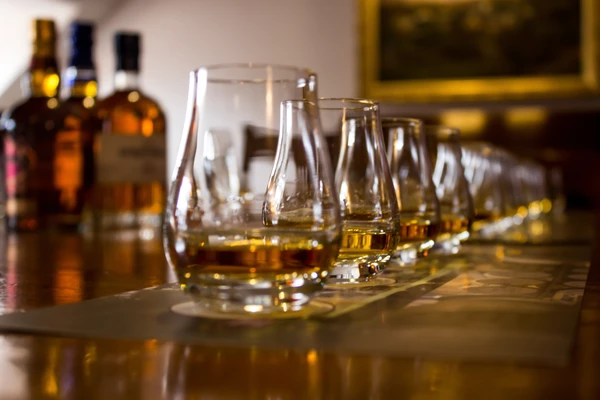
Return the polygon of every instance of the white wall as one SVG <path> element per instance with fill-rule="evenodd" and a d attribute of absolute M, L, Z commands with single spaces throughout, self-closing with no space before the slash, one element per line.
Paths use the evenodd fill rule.
<path fill-rule="evenodd" d="M 356 11 L 357 3 L 353 0 L 129 0 L 103 21 L 96 31 L 96 63 L 99 70 L 100 94 L 105 95 L 112 90 L 114 63 L 112 35 L 117 30 L 139 31 L 143 34 L 142 85 L 147 93 L 159 100 L 166 112 L 168 120 L 169 171 L 173 168 L 183 124 L 189 71 L 201 65 L 228 62 L 265 62 L 310 67 L 319 74 L 320 94 L 324 96 L 352 96 L 358 93 L 358 55 Z"/>

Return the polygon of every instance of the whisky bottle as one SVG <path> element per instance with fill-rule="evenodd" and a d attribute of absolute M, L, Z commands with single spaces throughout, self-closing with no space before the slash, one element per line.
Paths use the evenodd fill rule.
<path fill-rule="evenodd" d="M 160 227 L 165 204 L 166 155 L 165 116 L 158 103 L 140 91 L 138 84 L 139 75 L 140 35 L 131 33 L 116 33 L 115 38 L 116 61 L 115 92 L 98 104 L 98 116 L 101 122 L 101 127 L 95 138 L 95 163 L 97 183 L 94 190 L 94 226 L 104 230 L 117 229 L 155 229 Z"/>
<path fill-rule="evenodd" d="M 58 127 L 55 118 L 58 105 L 58 95 L 60 80 L 55 54 L 56 35 L 54 22 L 50 20 L 33 20 L 33 53 L 28 70 L 23 77 L 23 87 L 27 98 L 3 113 L 0 124 L 4 133 L 5 188 L 6 192 L 6 219 L 8 228 L 14 230 L 36 230 L 42 223 L 41 213 L 43 202 L 52 201 L 53 183 L 53 161 L 54 139 Z"/>
<path fill-rule="evenodd" d="M 92 55 L 93 43 L 93 26 L 87 23 L 76 22 L 71 25 L 71 49 L 68 66 L 63 76 L 63 83 L 65 99 L 56 110 L 57 120 L 61 123 L 54 140 L 53 173 L 53 182 L 55 193 L 52 202 L 44 202 L 45 206 L 41 206 L 47 226 L 62 228 L 77 228 L 81 225 L 83 208 L 89 201 L 94 180 L 93 144 L 94 134 L 98 129 L 99 125 L 96 113 L 97 78 Z"/>

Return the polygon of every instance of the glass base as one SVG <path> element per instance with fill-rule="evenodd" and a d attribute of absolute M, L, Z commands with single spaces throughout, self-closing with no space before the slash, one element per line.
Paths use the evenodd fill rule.
<path fill-rule="evenodd" d="M 190 301 L 191 302 L 181 303 L 171 307 L 171 311 L 184 316 L 215 319 L 275 319 L 304 318 L 327 313 L 333 310 L 334 306 L 328 303 L 317 301 L 312 301 L 299 308 L 286 311 L 282 311 L 282 309 L 271 309 L 270 312 L 264 312 L 264 308 L 259 312 L 252 312 L 246 311 L 238 312 L 230 310 L 223 312 L 221 306 L 214 307 L 211 303 Z"/>
<path fill-rule="evenodd" d="M 368 281 L 360 282 L 341 282 L 329 284 L 329 283 L 325 285 L 326 289 L 342 290 L 351 289 L 358 289 L 367 287 L 382 286 L 388 286 L 393 285 L 397 280 L 389 278 L 378 276 Z"/>
<path fill-rule="evenodd" d="M 281 313 L 298 312 L 308 304 L 313 294 L 324 287 L 320 280 L 310 281 L 300 278 L 290 281 L 252 279 L 248 282 L 244 281 L 224 280 L 212 281 L 208 279 L 204 281 L 187 282 L 179 277 L 183 290 L 192 297 L 197 307 L 211 313 L 255 314 L 272 315 Z"/>
<path fill-rule="evenodd" d="M 435 243 L 433 240 L 428 240 L 421 243 L 415 243 L 407 244 L 398 248 L 391 260 L 388 268 L 393 270 L 395 268 L 410 267 L 415 266 L 420 259 L 428 256 L 430 250 L 434 247 Z"/>
<path fill-rule="evenodd" d="M 432 251 L 437 255 L 454 255 L 459 253 L 461 245 L 461 242 L 457 239 L 449 239 L 443 241 L 437 242 Z"/>
<path fill-rule="evenodd" d="M 382 273 L 385 269 L 385 263 L 375 262 L 370 263 L 351 263 L 347 264 L 341 263 L 336 264 L 329 274 L 327 281 L 327 284 L 355 284 L 372 280 L 378 275 Z"/>

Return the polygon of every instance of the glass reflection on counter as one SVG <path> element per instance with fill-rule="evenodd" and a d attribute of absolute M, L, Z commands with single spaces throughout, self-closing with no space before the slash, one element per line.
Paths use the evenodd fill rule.
<path fill-rule="evenodd" d="M 477 398 L 484 389 L 494 387 L 517 391 L 523 388 L 539 387 L 538 397 L 542 397 L 547 378 L 562 373 L 561 369 L 533 369 L 513 364 L 488 364 L 429 360 L 425 358 L 409 359 L 379 357 L 375 355 L 343 355 L 315 350 L 297 350 L 214 348 L 156 341 L 133 341 L 91 340 L 15 336 L 0 339 L 0 386 L 12 390 L 1 392 L 11 398 L 61 398 L 142 399 L 149 398 L 175 400 L 192 398 L 303 399 L 347 399 L 409 398 L 415 400 L 444 399 Z"/>
<path fill-rule="evenodd" d="M 93 298 L 160 285 L 173 280 L 171 271 L 167 268 L 160 239 L 145 240 L 136 235 L 113 234 L 96 237 L 86 237 L 75 234 L 64 234 L 58 235 L 33 233 L 17 234 L 0 231 L 0 265 L 4 266 L 5 280 L 0 280 L 0 307 L 0 313 L 73 303 Z"/>

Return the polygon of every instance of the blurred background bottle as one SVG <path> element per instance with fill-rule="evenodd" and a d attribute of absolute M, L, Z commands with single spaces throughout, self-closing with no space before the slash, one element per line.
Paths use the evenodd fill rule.
<path fill-rule="evenodd" d="M 66 100 L 61 104 L 58 99 L 60 80 L 56 58 L 56 34 L 54 21 L 48 20 L 35 20 L 33 26 L 33 54 L 29 69 L 23 78 L 23 89 L 27 98 L 4 113 L 2 119 L 4 134 L 5 178 L 7 226 L 12 230 L 59 229 L 77 229 L 80 225 L 82 212 L 86 197 L 93 184 L 93 138 L 95 113 L 93 109 L 97 87 L 92 57 L 92 25 L 76 23 L 71 26 L 71 54 L 69 66 L 65 73 L 66 89 Z"/>
<path fill-rule="evenodd" d="M 89 201 L 94 180 L 93 137 L 99 126 L 96 114 L 97 77 L 93 59 L 93 25 L 82 22 L 73 22 L 70 31 L 70 53 L 68 66 L 63 75 L 64 99 L 60 104 L 56 112 L 61 121 L 61 126 L 55 137 L 53 164 L 55 196 L 47 211 L 46 220 L 49 225 L 64 228 L 77 228 L 81 225 L 83 208 Z"/>
<path fill-rule="evenodd" d="M 56 35 L 54 21 L 38 19 L 33 21 L 33 53 L 29 67 L 22 79 L 22 86 L 26 99 L 5 111 L 2 116 L 2 125 L 4 132 L 4 148 L 7 226 L 14 230 L 28 230 L 37 229 L 41 224 L 41 204 L 40 199 L 51 193 L 53 188 L 53 168 L 52 168 L 54 141 L 58 126 L 55 119 L 60 81 L 56 59 Z"/>
<path fill-rule="evenodd" d="M 166 151 L 165 116 L 158 103 L 141 92 L 139 88 L 139 77 L 140 35 L 133 33 L 116 33 L 115 38 L 116 64 L 115 85 L 115 92 L 98 104 L 98 115 L 101 121 L 101 128 L 96 137 L 95 146 L 97 184 L 94 190 L 94 225 L 101 229 L 155 229 L 161 226 L 162 213 L 165 206 Z"/>

